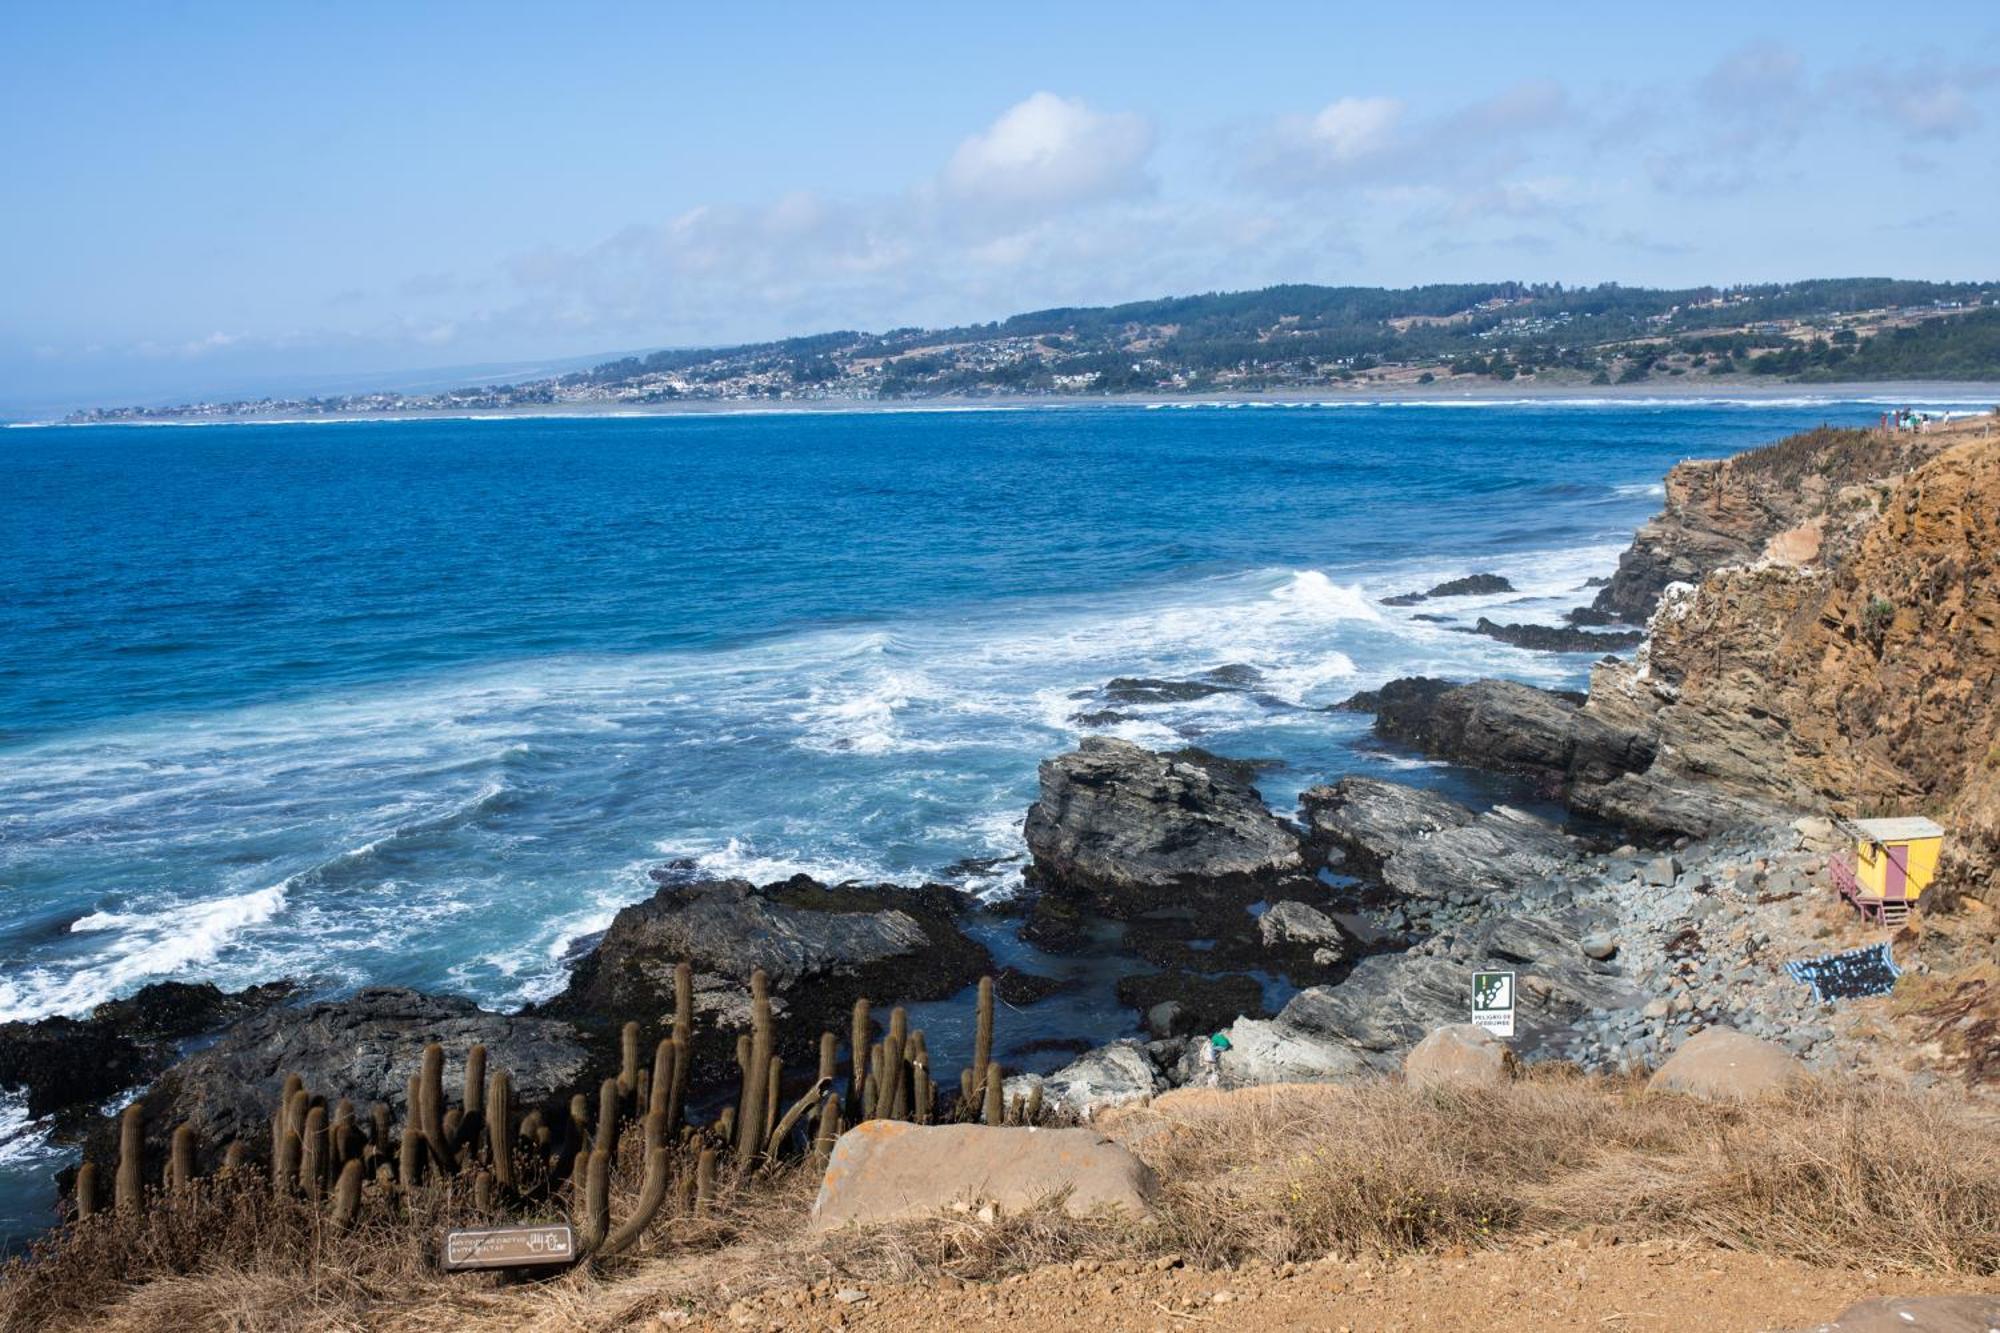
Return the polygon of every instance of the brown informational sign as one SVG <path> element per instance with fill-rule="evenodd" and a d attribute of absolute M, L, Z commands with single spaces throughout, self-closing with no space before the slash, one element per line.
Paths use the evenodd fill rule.
<path fill-rule="evenodd" d="M 572 1228 L 566 1224 L 542 1225 L 448 1231 L 444 1239 L 443 1268 L 448 1271 L 570 1264 L 576 1257 Z"/>

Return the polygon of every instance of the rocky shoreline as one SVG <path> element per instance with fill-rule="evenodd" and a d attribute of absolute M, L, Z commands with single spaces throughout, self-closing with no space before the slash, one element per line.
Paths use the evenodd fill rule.
<path fill-rule="evenodd" d="M 1140 1037 L 1089 1050 L 1058 1071 L 1010 1081 L 1077 1115 L 1207 1078 L 1208 1034 L 1229 1036 L 1214 1076 L 1229 1084 L 1344 1078 L 1394 1069 L 1428 1031 L 1464 1019 L 1471 972 L 1496 966 L 1520 973 L 1519 1055 L 1606 1070 L 1655 1064 L 1703 1028 L 1727 1025 L 1774 1041 L 1816 1068 L 1851 1068 L 1872 1059 L 1853 1022 L 1784 974 L 1783 962 L 1845 942 L 1851 933 L 1825 911 L 1824 864 L 1836 845 L 1823 811 L 1842 807 L 1823 775 L 1856 771 L 1833 731 L 1804 738 L 1757 693 L 1791 636 L 1873 606 L 1853 576 L 1885 523 L 1910 523 L 1929 493 L 1964 498 L 2000 469 L 1961 433 L 1814 432 L 1737 459 L 1675 468 L 1664 514 L 1641 529 L 1612 579 L 1561 628 L 1481 625 L 1474 631 L 1549 651 L 1639 649 L 1598 663 L 1587 696 L 1498 680 L 1395 679 L 1338 707 L 1368 714 L 1381 747 L 1505 776 L 1527 804 L 1555 802 L 1566 822 L 1505 803 L 1477 810 L 1420 787 L 1355 776 L 1305 790 L 1295 812 L 1274 814 L 1257 787 L 1258 763 L 1189 749 L 1161 753 L 1099 735 L 1040 765 L 1040 796 L 1024 814 L 1028 887 L 1005 926 L 1048 954 L 1104 951 L 1141 965 L 1116 984 Z M 142 1086 L 151 1125 L 191 1123 L 213 1151 L 256 1134 L 286 1072 L 396 1107 L 425 1042 L 485 1043 L 513 1073 L 522 1103 L 557 1105 L 616 1066 L 619 1025 L 672 1011 L 674 966 L 691 962 L 706 1043 L 695 1050 L 696 1083 L 725 1081 L 750 1010 L 749 976 L 761 968 L 798 1062 L 821 1030 L 844 1031 L 857 997 L 887 1003 L 951 1000 L 997 969 L 1004 1002 L 1030 1008 L 1064 983 L 998 968 L 981 935 L 995 919 L 950 887 L 699 880 L 687 866 L 661 866 L 654 897 L 621 910 L 557 996 L 519 1015 L 494 1014 L 460 999 L 382 988 L 304 1003 L 287 982 L 227 996 L 211 986 L 155 985 L 84 1018 L 0 1025 L 0 1081 L 67 1139 L 102 1140 L 108 1100 Z M 1226 666 L 1192 682 L 1120 677 L 1089 696 L 1078 725 L 1105 725 L 1121 704 L 1255 688 L 1254 676 Z M 1992 682 L 1997 651 L 1955 621 L 1955 665 L 1969 680 Z M 1904 943 L 1919 967 L 1956 965 L 1946 931 Z M 1971 839 L 1952 873 L 1975 885 L 1991 875 L 1990 840 Z M 1482 574 L 1396 599 L 1402 605 L 1505 586 Z M 1882 635 L 1926 642 L 1922 610 L 1902 601 Z M 1993 591 L 1960 562 L 1958 605 L 1990 609 Z M 1966 782 L 1969 827 L 1988 817 L 1977 779 Z M 1877 798 L 1920 786 L 1907 772 L 1867 789 Z M 1644 623 L 1645 634 L 1586 627 Z"/>

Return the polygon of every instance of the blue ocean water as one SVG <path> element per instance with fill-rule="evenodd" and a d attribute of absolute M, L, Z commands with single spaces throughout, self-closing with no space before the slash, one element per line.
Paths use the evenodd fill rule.
<path fill-rule="evenodd" d="M 511 1006 L 558 990 L 572 945 L 649 891 L 646 868 L 679 857 L 715 874 L 954 881 L 975 894 L 1005 893 L 1018 878 L 1019 828 L 1040 759 L 1074 743 L 1085 694 L 1120 674 L 1177 677 L 1228 664 L 1255 669 L 1255 690 L 1144 708 L 1108 729 L 1135 739 L 1284 761 L 1263 785 L 1275 805 L 1341 772 L 1425 768 L 1367 750 L 1364 718 L 1318 707 L 1410 672 L 1580 684 L 1588 659 L 1522 652 L 1417 616 L 1556 621 L 1659 504 L 1661 473 L 1679 458 L 1727 454 L 1821 422 L 1873 421 L 1877 404 L 1801 402 L 1039 409 L 0 430 L 0 1019 L 72 1013 L 167 976 L 234 986 L 289 975 L 331 989 L 379 981 L 449 988 Z M 1507 575 L 1518 593 L 1391 609 L 1380 598 L 1480 569 Z M 31 1167 L 44 1152 L 17 1112 L 0 1127 L 0 1153 Z"/>

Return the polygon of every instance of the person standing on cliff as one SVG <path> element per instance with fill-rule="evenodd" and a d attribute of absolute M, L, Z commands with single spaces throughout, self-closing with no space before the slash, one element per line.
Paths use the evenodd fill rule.
<path fill-rule="evenodd" d="M 1216 1032 L 1204 1043 L 1201 1056 L 1204 1072 L 1204 1082 L 1207 1087 L 1219 1087 L 1219 1059 L 1221 1054 L 1231 1048 L 1231 1042 L 1223 1032 Z"/>

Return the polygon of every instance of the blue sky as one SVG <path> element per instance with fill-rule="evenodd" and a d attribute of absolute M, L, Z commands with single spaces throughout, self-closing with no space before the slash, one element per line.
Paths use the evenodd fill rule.
<path fill-rule="evenodd" d="M 994 318 L 1023 309 L 1293 281 L 1376 284 L 1495 279 L 1684 284 L 1860 274 L 1992 279 L 2000 225 L 2000 4 L 1745 4 L 1660 6 L 1071 4 L 1065 5 L 7 5 L 0 12 L 0 405 L 147 398 L 815 331 Z"/>

